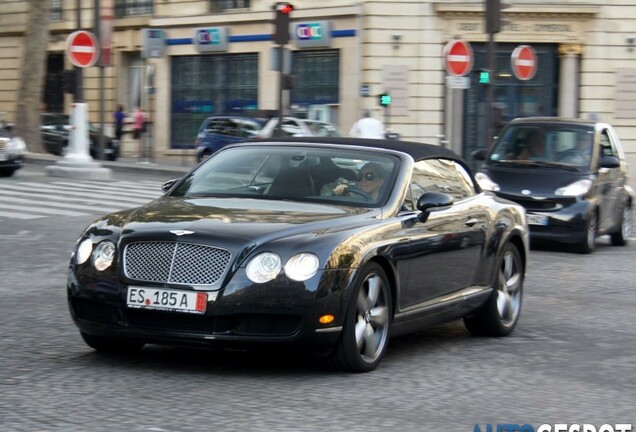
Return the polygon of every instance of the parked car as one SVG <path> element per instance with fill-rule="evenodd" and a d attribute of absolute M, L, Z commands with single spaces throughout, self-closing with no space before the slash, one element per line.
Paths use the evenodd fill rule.
<path fill-rule="evenodd" d="M 608 124 L 586 120 L 544 117 L 512 120 L 503 130 L 490 151 L 483 149 L 473 153 L 475 159 L 484 161 L 475 176 L 482 188 L 492 191 L 499 196 L 517 202 L 526 209 L 531 238 L 535 240 L 550 240 L 573 245 L 582 253 L 588 253 L 594 250 L 597 236 L 609 234 L 613 245 L 625 245 L 631 235 L 633 192 L 627 182 L 627 165 L 619 137 L 614 129 Z M 537 145 L 531 148 L 533 140 Z"/>
<path fill-rule="evenodd" d="M 327 122 L 291 117 L 283 117 L 282 128 L 282 136 L 333 137 L 339 137 L 341 134 L 336 126 Z M 275 130 L 279 119 L 276 117 L 269 120 L 263 128 L 258 134 L 258 138 L 268 138 L 274 136 Z"/>
<path fill-rule="evenodd" d="M 206 118 L 199 127 L 195 144 L 197 151 L 196 156 L 198 162 L 210 156 L 220 149 L 229 144 L 243 141 L 255 138 L 266 122 L 265 119 L 236 115 L 219 115 Z"/>
<path fill-rule="evenodd" d="M 295 344 L 312 346 L 348 371 L 370 371 L 378 366 L 388 346 L 389 337 L 446 321 L 462 318 L 470 333 L 504 337 L 513 331 L 520 314 L 528 244 L 528 234 L 523 207 L 489 193 L 482 193 L 465 163 L 451 151 L 438 146 L 396 141 L 343 138 L 283 138 L 227 145 L 184 176 L 164 183 L 165 195 L 141 207 L 107 215 L 90 224 L 80 236 L 71 255 L 67 289 L 70 313 L 86 344 L 98 351 L 124 353 L 141 349 L 145 343 L 232 346 Z M 337 194 L 324 186 L 340 177 L 349 193 Z"/>
<path fill-rule="evenodd" d="M 69 115 L 58 113 L 40 113 L 40 127 L 43 145 L 48 152 L 57 155 L 62 156 L 65 152 L 68 146 L 69 138 L 69 132 L 71 127 Z M 107 135 L 103 135 L 105 160 L 115 161 L 119 157 L 120 151 L 120 143 Z M 89 140 L 89 152 L 91 157 L 98 159 L 99 151 L 99 138 L 100 132 L 99 127 L 91 123 L 88 124 Z"/>
<path fill-rule="evenodd" d="M 13 175 L 15 171 L 21 168 L 24 164 L 27 151 L 26 145 L 22 139 L 14 134 L 11 126 L 2 119 L 0 122 L 0 177 L 8 177 Z"/>

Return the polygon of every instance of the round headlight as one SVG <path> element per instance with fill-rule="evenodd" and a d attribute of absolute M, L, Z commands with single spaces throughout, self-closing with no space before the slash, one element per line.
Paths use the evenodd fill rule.
<path fill-rule="evenodd" d="M 281 261 L 279 255 L 269 252 L 265 252 L 254 257 L 248 264 L 246 268 L 246 275 L 252 282 L 259 283 L 263 283 L 272 280 L 277 276 L 281 269 Z"/>
<path fill-rule="evenodd" d="M 577 196 L 586 194 L 592 186 L 592 181 L 588 179 L 581 179 L 566 186 L 559 188 L 555 191 L 555 194 L 561 196 Z"/>
<path fill-rule="evenodd" d="M 300 253 L 291 258 L 284 267 L 286 275 L 291 279 L 297 281 L 304 281 L 315 275 L 318 269 L 319 261 L 315 255 L 310 253 Z"/>
<path fill-rule="evenodd" d="M 93 253 L 93 265 L 97 271 L 101 271 L 105 270 L 112 264 L 115 254 L 116 247 L 114 243 L 110 241 L 103 241 L 96 247 Z"/>
<path fill-rule="evenodd" d="M 93 244 L 91 239 L 84 239 L 78 246 L 75 255 L 75 260 L 77 264 L 82 264 L 88 260 L 92 251 Z"/>

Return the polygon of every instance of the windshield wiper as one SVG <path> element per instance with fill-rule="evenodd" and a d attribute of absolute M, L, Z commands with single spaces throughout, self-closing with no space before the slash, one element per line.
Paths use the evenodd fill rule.
<path fill-rule="evenodd" d="M 557 162 L 546 161 L 532 160 L 502 160 L 491 163 L 496 166 L 512 165 L 523 166 L 543 167 L 547 167 L 565 169 L 572 171 L 576 171 L 580 170 L 577 167 L 570 165 Z"/>

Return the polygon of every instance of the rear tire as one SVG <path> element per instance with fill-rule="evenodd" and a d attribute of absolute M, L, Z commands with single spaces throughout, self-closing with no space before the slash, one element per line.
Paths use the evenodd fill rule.
<path fill-rule="evenodd" d="M 464 318 L 464 323 L 469 332 L 476 336 L 493 336 L 497 337 L 508 336 L 513 330 L 517 323 L 521 310 L 524 275 L 524 268 L 518 248 L 514 244 L 507 243 L 501 253 L 493 286 L 494 290 L 491 296 L 482 307 L 472 314 Z"/>
<path fill-rule="evenodd" d="M 617 232 L 610 234 L 611 243 L 616 246 L 623 246 L 627 244 L 628 240 L 631 236 L 632 232 L 632 206 L 631 202 L 627 202 L 623 209 L 621 223 L 619 230 Z"/>
<path fill-rule="evenodd" d="M 90 347 L 99 352 L 107 354 L 130 354 L 138 352 L 143 348 L 144 344 L 143 342 L 134 341 L 130 340 L 92 335 L 80 331 L 80 334 L 85 343 Z"/>
<path fill-rule="evenodd" d="M 354 372 L 368 372 L 374 370 L 380 363 L 387 349 L 392 315 L 391 298 L 388 281 L 385 273 L 381 266 L 375 263 L 371 263 L 363 269 L 357 281 L 349 303 L 340 339 L 333 354 L 336 365 L 342 370 Z"/>

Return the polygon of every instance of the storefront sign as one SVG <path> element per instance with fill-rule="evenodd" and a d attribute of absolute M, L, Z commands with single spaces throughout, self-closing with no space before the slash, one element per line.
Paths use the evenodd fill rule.
<path fill-rule="evenodd" d="M 406 65 L 384 65 L 382 68 L 382 91 L 391 95 L 391 99 L 390 114 L 393 115 L 403 116 L 408 115 L 409 110 L 408 106 L 409 86 L 409 67 Z"/>
<path fill-rule="evenodd" d="M 316 21 L 314 22 L 303 22 L 293 24 L 293 29 L 292 36 L 296 47 L 300 48 L 327 47 L 331 47 L 332 43 L 331 36 L 331 25 L 329 21 Z"/>
<path fill-rule="evenodd" d="M 228 32 L 226 27 L 212 27 L 210 28 L 196 28 L 194 31 L 193 42 L 199 52 L 225 52 L 228 48 Z"/>
<path fill-rule="evenodd" d="M 578 34 L 580 30 L 576 23 L 570 22 L 550 22 L 540 21 L 534 22 L 530 21 L 512 20 L 507 17 L 505 23 L 502 23 L 501 30 L 502 33 L 518 34 L 530 34 L 544 36 L 552 36 L 556 35 L 565 36 L 573 36 Z M 463 35 L 464 37 L 468 34 L 482 34 L 485 32 L 483 20 L 476 21 L 470 20 L 457 21 L 453 24 L 454 32 Z"/>
<path fill-rule="evenodd" d="M 620 68 L 616 70 L 615 103 L 615 118 L 626 118 L 631 119 L 636 118 L 636 68 Z"/>
<path fill-rule="evenodd" d="M 142 30 L 142 51 L 141 49 L 142 58 L 163 58 L 165 51 L 165 31 L 158 29 L 149 29 L 147 28 Z"/>

